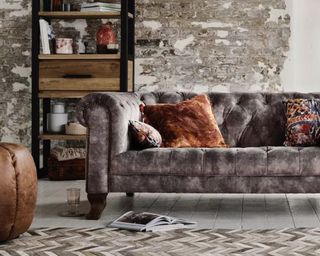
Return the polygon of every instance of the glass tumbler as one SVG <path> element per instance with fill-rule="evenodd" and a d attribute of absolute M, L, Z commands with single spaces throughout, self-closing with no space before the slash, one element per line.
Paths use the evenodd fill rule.
<path fill-rule="evenodd" d="M 67 197 L 68 211 L 70 215 L 75 215 L 79 214 L 80 197 L 80 188 L 70 188 L 68 189 L 67 190 Z"/>

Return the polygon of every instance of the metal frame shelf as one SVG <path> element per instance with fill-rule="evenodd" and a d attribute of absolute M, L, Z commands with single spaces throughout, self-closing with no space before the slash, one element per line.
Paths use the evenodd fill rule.
<path fill-rule="evenodd" d="M 38 177 L 46 176 L 47 172 L 48 157 L 50 153 L 50 140 L 84 140 L 86 136 L 74 136 L 49 134 L 46 130 L 47 123 L 46 116 L 50 111 L 50 103 L 52 98 L 80 98 L 91 92 L 90 90 L 81 92 L 75 90 L 75 92 L 71 91 L 39 91 L 39 65 L 40 61 L 53 60 L 93 60 L 120 60 L 120 87 L 119 91 L 124 92 L 129 91 L 128 80 L 128 60 L 132 61 L 132 82 L 133 80 L 132 90 L 134 90 L 134 59 L 135 53 L 134 42 L 135 0 L 121 0 L 121 11 L 112 13 L 92 12 L 44 12 L 40 10 L 40 0 L 32 0 L 32 91 L 32 154 L 34 158 L 38 172 Z M 121 25 L 120 54 L 84 54 L 62 55 L 48 55 L 40 54 L 40 39 L 39 18 L 42 17 L 49 21 L 53 19 L 120 19 Z M 43 143 L 43 169 L 40 165 L 40 146 L 41 140 Z M 40 100 L 42 100 L 42 118 L 43 134 L 40 133 Z"/>

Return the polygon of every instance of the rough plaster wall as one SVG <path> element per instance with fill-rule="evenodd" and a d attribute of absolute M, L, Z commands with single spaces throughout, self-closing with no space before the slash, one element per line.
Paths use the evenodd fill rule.
<path fill-rule="evenodd" d="M 137 0 L 137 9 L 136 36 L 137 40 L 136 79 L 136 89 L 141 90 L 190 90 L 199 92 L 216 91 L 278 91 L 282 89 L 279 75 L 283 68 L 284 61 L 289 50 L 290 24 L 290 18 L 287 12 L 284 0 L 200 0 L 196 1 L 184 0 L 175 1 L 169 0 Z"/>
<path fill-rule="evenodd" d="M 0 90 L 0 141 L 19 142 L 28 145 L 30 144 L 31 132 L 31 71 L 31 6 L 30 0 L 0 0 Z"/>
<path fill-rule="evenodd" d="M 137 40 L 136 55 L 136 90 L 178 90 L 203 92 L 212 91 L 245 91 L 252 90 L 277 91 L 282 89 L 279 76 L 289 48 L 290 26 L 290 18 L 287 13 L 284 0 L 199 0 L 195 1 L 187 0 L 137 0 L 136 36 Z M 30 86 L 31 64 L 30 56 L 31 40 L 31 0 L 0 0 L 0 57 L 1 61 L 0 74 L 0 141 L 20 142 L 30 146 L 31 128 L 31 90 Z M 78 44 L 78 50 L 83 51 L 82 40 L 92 40 L 101 21 L 97 22 L 91 21 L 80 20 L 76 21 L 59 21 L 54 24 L 58 36 L 72 36 Z M 95 42 L 90 41 L 90 48 L 94 50 Z"/>

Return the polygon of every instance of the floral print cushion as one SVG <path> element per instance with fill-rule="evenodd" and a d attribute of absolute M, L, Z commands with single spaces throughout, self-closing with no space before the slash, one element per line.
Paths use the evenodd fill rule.
<path fill-rule="evenodd" d="M 320 144 L 320 99 L 290 99 L 285 102 L 286 106 L 287 127 L 286 132 L 286 140 L 284 144 L 287 146 L 312 146 Z"/>
<path fill-rule="evenodd" d="M 160 134 L 156 129 L 149 125 L 145 123 L 137 121 L 129 121 L 129 129 L 133 138 L 135 145 L 134 144 L 135 147 L 140 149 L 156 147 L 160 147 L 162 142 L 162 139 Z"/>

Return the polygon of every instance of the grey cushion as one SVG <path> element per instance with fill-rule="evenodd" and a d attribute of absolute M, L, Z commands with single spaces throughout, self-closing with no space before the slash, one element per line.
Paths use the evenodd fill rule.
<path fill-rule="evenodd" d="M 300 176 L 300 152 L 299 148 L 291 147 L 269 147 L 268 150 L 268 175 L 271 176 Z M 303 173 L 304 176 L 307 173 Z"/>
<path fill-rule="evenodd" d="M 218 176 L 210 177 L 193 177 L 171 176 L 121 176 L 113 175 L 110 177 L 111 191 L 116 192 L 132 191 L 139 192 L 147 192 L 198 193 L 319 193 L 320 189 L 320 181 L 319 177 L 235 177 L 237 176 L 229 177 Z"/>
<path fill-rule="evenodd" d="M 304 148 L 288 147 L 252 147 L 250 148 L 235 148 L 223 149 L 219 148 L 207 149 L 191 149 L 171 148 L 149 149 L 138 151 L 128 151 L 115 156 L 111 165 L 111 174 L 116 175 L 138 175 L 187 176 L 192 177 L 231 176 L 254 177 L 293 176 L 320 176 L 320 160 L 316 160 L 315 154 L 320 154 L 320 149 L 317 147 Z"/>

